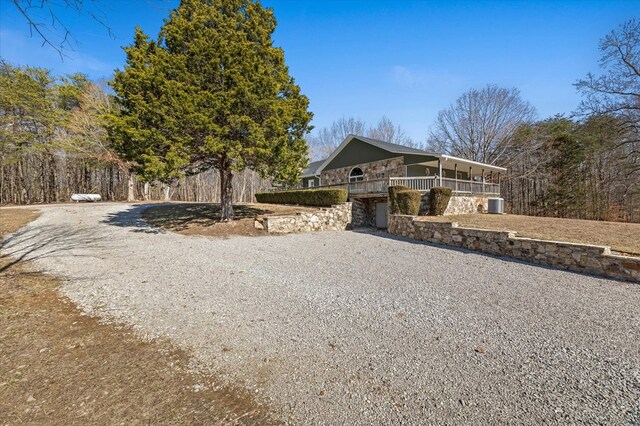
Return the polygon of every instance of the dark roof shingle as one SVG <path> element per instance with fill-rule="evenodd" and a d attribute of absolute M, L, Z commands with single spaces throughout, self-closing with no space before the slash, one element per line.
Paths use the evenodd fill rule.
<path fill-rule="evenodd" d="M 308 167 L 303 170 L 302 175 L 304 177 L 310 176 L 314 176 L 315 175 L 318 168 L 324 163 L 326 159 L 321 159 L 323 160 L 320 160 L 309 163 Z"/>

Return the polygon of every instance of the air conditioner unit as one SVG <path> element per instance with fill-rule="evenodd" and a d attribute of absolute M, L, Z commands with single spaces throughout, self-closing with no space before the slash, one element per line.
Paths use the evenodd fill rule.
<path fill-rule="evenodd" d="M 489 198 L 488 201 L 488 213 L 491 214 L 504 214 L 504 199 L 500 198 Z"/>

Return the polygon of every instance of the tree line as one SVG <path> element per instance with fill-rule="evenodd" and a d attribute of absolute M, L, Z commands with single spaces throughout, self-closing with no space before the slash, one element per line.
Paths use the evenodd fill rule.
<path fill-rule="evenodd" d="M 68 201 L 72 193 L 100 193 L 105 200 L 155 200 L 170 199 L 188 201 L 220 202 L 219 173 L 213 170 L 192 176 L 186 176 L 167 184 L 142 179 L 131 171 L 131 167 L 114 149 L 102 120 L 102 115 L 113 106 L 113 96 L 106 93 L 103 86 L 89 80 L 85 75 L 75 74 L 56 78 L 46 69 L 25 66 L 19 67 L 0 60 L 0 204 L 26 204 Z M 234 202 L 252 202 L 255 193 L 271 187 L 270 181 L 247 169 L 239 173 L 233 184 Z"/>

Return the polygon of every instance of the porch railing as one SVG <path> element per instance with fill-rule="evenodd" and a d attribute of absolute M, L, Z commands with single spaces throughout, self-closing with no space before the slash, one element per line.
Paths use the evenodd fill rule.
<path fill-rule="evenodd" d="M 500 185 L 495 183 L 480 182 L 447 178 L 442 178 L 442 186 L 451 188 L 454 193 L 463 194 L 475 194 L 500 195 Z M 423 191 L 427 191 L 436 186 L 440 186 L 440 179 L 432 176 L 430 177 L 394 177 L 390 178 L 390 185 L 402 185 L 415 190 Z"/>
<path fill-rule="evenodd" d="M 352 195 L 387 193 L 389 185 L 402 185 L 418 191 L 426 192 L 436 186 L 440 186 L 440 179 L 432 176 L 428 177 L 393 177 L 386 179 L 380 179 L 336 184 L 305 188 L 302 189 L 333 188 L 344 188 Z M 447 178 L 442 178 L 442 186 L 451 188 L 454 193 L 459 194 L 494 195 L 500 195 L 500 184 Z"/>
<path fill-rule="evenodd" d="M 433 177 L 390 177 L 390 185 L 400 185 L 405 186 L 414 190 L 425 191 L 429 191 L 433 186 L 438 186 L 437 180 Z"/>
<path fill-rule="evenodd" d="M 350 182 L 348 185 L 348 190 L 350 194 L 359 194 L 382 193 L 387 193 L 389 184 L 389 179 L 376 179 L 378 180 L 373 180 L 354 182 Z"/>

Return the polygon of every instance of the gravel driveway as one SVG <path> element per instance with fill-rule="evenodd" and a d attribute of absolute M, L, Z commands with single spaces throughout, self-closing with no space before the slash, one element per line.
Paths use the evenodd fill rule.
<path fill-rule="evenodd" d="M 119 204 L 42 206 L 43 215 L 9 240 L 4 252 L 35 258 L 40 267 L 65 279 L 63 292 L 91 314 L 131 324 L 148 337 L 168 337 L 179 345 L 193 349 L 195 361 L 230 382 L 242 384 L 264 399 L 281 419 L 297 424 L 535 424 L 546 423 L 640 424 L 640 286 L 539 267 L 473 253 L 411 242 L 380 232 L 332 232 L 259 238 L 241 237 L 224 240 L 182 236 L 150 229 L 138 218 L 142 207 Z"/>

